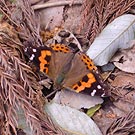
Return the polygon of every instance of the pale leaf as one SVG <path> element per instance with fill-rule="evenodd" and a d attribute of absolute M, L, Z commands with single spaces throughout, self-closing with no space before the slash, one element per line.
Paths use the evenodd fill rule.
<path fill-rule="evenodd" d="M 18 128 L 22 130 L 24 131 L 22 132 L 24 132 L 28 135 L 33 135 L 32 129 L 29 127 L 27 122 L 26 117 L 22 109 L 20 107 L 18 111 L 17 109 L 18 121 Z"/>
<path fill-rule="evenodd" d="M 62 127 L 65 130 L 69 132 L 69 135 L 102 135 L 101 131 L 99 129 L 92 119 L 89 117 L 84 113 L 69 107 L 64 105 L 63 106 L 55 103 L 49 103 L 45 105 L 45 110 L 48 114 L 49 115 L 51 116 L 52 120 Z"/>
<path fill-rule="evenodd" d="M 79 109 L 83 108 L 88 109 L 92 107 L 93 107 L 98 104 L 102 104 L 103 103 L 103 99 L 101 97 L 97 96 L 92 97 L 92 96 L 84 94 L 78 93 L 77 93 L 70 91 L 65 90 L 63 91 L 57 92 L 53 100 L 55 102 L 60 104 L 60 103 L 74 108 Z"/>
<path fill-rule="evenodd" d="M 132 48 L 125 49 L 120 51 L 113 57 L 111 61 L 113 62 L 116 67 L 123 71 L 130 73 L 135 73 L 135 67 L 134 69 L 135 63 L 135 41 L 134 39 L 134 44 Z"/>
<path fill-rule="evenodd" d="M 131 47 L 126 43 L 128 42 L 133 39 L 134 39 L 135 23 L 135 15 L 127 14 L 125 15 L 123 15 L 117 18 L 104 29 L 101 33 L 95 40 L 90 47 L 87 52 L 87 54 L 95 63 L 97 65 L 101 66 L 107 64 L 108 62 L 114 54 L 119 48 L 126 48 Z"/>

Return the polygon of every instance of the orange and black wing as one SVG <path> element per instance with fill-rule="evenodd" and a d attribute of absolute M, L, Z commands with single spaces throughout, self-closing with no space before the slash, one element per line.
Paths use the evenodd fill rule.
<path fill-rule="evenodd" d="M 70 70 L 68 72 L 65 77 L 64 82 L 63 80 L 63 85 L 64 87 L 74 91 L 78 93 L 82 93 L 87 94 L 93 96 L 97 95 L 98 96 L 104 97 L 107 96 L 107 91 L 108 87 L 103 81 L 103 80 L 97 70 L 97 68 L 89 57 L 82 53 L 76 53 L 72 61 Z"/>

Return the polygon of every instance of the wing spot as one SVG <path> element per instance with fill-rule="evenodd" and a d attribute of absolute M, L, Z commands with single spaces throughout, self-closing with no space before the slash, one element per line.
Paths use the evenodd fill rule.
<path fill-rule="evenodd" d="M 40 71 L 43 72 L 48 73 L 48 70 L 49 62 L 51 58 L 51 52 L 48 50 L 44 50 L 42 51 L 41 52 L 41 56 L 39 57 L 40 65 Z"/>
<path fill-rule="evenodd" d="M 32 61 L 34 59 L 35 55 L 33 53 L 29 59 Z"/>
<path fill-rule="evenodd" d="M 95 89 L 91 92 L 91 96 L 95 96 L 96 90 Z"/>
<path fill-rule="evenodd" d="M 66 45 L 62 44 L 54 44 L 56 45 L 51 45 L 52 49 L 57 52 L 59 52 L 68 53 L 70 50 Z"/>
<path fill-rule="evenodd" d="M 33 49 L 33 52 L 37 52 L 37 50 L 35 49 Z"/>
<path fill-rule="evenodd" d="M 102 88 L 101 85 L 97 85 L 97 88 L 100 89 Z"/>
<path fill-rule="evenodd" d="M 101 97 L 105 97 L 105 93 L 104 92 L 101 96 Z"/>
<path fill-rule="evenodd" d="M 81 59 L 85 64 L 89 70 L 96 70 L 97 68 L 89 57 L 84 54 L 82 54 Z M 81 54 L 80 53 L 80 55 L 81 55 Z"/>
<path fill-rule="evenodd" d="M 26 53 L 28 49 L 28 48 L 27 46 L 24 50 Z"/>
<path fill-rule="evenodd" d="M 77 93 L 82 91 L 86 89 L 84 88 L 91 88 L 91 86 L 95 81 L 96 83 L 96 80 L 93 74 L 91 73 L 88 74 L 82 78 L 83 79 L 72 86 L 72 90 L 73 88 Z M 81 84 L 81 85 L 80 86 L 80 84 Z"/>
<path fill-rule="evenodd" d="M 84 76 L 82 79 L 83 82 L 88 82 L 89 79 L 88 76 Z"/>

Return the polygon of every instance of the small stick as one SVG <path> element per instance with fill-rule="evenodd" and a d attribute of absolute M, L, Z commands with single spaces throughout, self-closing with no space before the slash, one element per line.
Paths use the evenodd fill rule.
<path fill-rule="evenodd" d="M 15 25 L 18 27 L 18 24 L 13 21 L 8 15 L 8 14 L 5 13 L 1 8 L 0 6 L 0 12 L 2 12 L 2 14 L 6 16 L 9 20 L 10 21 Z"/>
<path fill-rule="evenodd" d="M 44 97 L 47 98 L 48 98 L 54 94 L 59 90 L 57 89 L 55 90 L 48 95 Z"/>
<path fill-rule="evenodd" d="M 45 8 L 54 7 L 59 6 L 72 5 L 70 4 L 75 5 L 82 5 L 83 1 L 81 0 L 73 0 L 75 1 L 72 0 L 70 1 L 62 1 L 52 2 L 41 4 L 35 5 L 31 7 L 35 10 L 37 10 Z"/>

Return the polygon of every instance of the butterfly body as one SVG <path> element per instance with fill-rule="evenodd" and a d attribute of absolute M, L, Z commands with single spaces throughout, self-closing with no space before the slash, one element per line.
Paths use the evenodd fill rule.
<path fill-rule="evenodd" d="M 97 95 L 102 96 L 102 97 L 106 95 L 106 86 L 103 82 L 97 70 L 97 68 L 89 57 L 85 54 L 81 52 L 77 52 L 77 53 L 73 50 L 69 46 L 62 43 L 57 43 L 55 44 L 51 44 L 50 47 L 45 46 L 43 47 L 28 47 L 28 45 L 25 49 L 25 52 L 28 56 L 30 61 L 31 61 L 37 66 L 38 70 L 45 73 L 53 80 L 54 84 L 55 87 L 60 88 L 64 88 L 80 93 L 88 94 L 92 96 Z M 66 33 L 69 37 L 70 33 L 68 34 Z M 74 44 L 76 43 L 74 40 Z"/>

